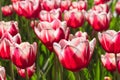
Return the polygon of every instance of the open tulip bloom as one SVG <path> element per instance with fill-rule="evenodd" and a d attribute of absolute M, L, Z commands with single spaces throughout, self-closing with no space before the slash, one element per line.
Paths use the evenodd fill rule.
<path fill-rule="evenodd" d="M 53 45 L 53 42 L 58 42 L 62 39 L 67 39 L 69 34 L 69 27 L 68 29 L 65 21 L 61 22 L 60 20 L 56 19 L 54 21 L 50 22 L 44 22 L 46 21 L 41 22 L 36 26 L 34 27 L 34 31 L 37 36 L 49 50 L 52 51 L 53 50 L 53 46 L 52 48 Z"/>
<path fill-rule="evenodd" d="M 70 34 L 69 40 L 62 39 L 59 43 L 54 42 L 53 46 L 54 50 L 57 55 L 60 62 L 66 69 L 73 71 L 77 71 L 81 70 L 81 69 L 86 67 L 90 61 L 91 57 L 93 53 L 94 48 L 96 43 L 96 39 L 95 38 L 91 41 L 89 43 L 89 41 L 86 36 L 86 33 L 78 32 L 77 32 L 75 36 L 71 35 Z"/>

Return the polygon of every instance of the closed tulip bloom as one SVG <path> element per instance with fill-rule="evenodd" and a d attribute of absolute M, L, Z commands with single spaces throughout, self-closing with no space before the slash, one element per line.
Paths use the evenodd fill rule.
<path fill-rule="evenodd" d="M 79 10 L 86 10 L 87 8 L 87 1 L 79 0 L 81 1 L 73 1 L 71 7 L 70 5 L 70 9 L 75 9 L 75 8 Z"/>
<path fill-rule="evenodd" d="M 101 33 L 99 31 L 98 36 L 98 38 L 100 43 L 105 51 L 111 53 L 116 53 L 114 54 L 120 53 L 120 44 L 119 46 L 120 42 L 120 32 L 117 32 L 113 30 L 109 30 L 105 31 Z"/>
<path fill-rule="evenodd" d="M 13 3 L 13 8 L 16 13 L 20 16 L 23 16 L 27 18 L 34 18 L 38 17 L 38 13 L 40 12 L 41 8 L 40 1 L 38 0 L 25 0 L 23 1 L 18 1 Z"/>
<path fill-rule="evenodd" d="M 5 68 L 1 66 L 0 67 L 0 80 L 6 80 L 6 75 Z"/>
<path fill-rule="evenodd" d="M 4 16 L 9 16 L 13 14 L 13 9 L 12 5 L 9 5 L 1 7 L 1 10 Z"/>
<path fill-rule="evenodd" d="M 54 9 L 50 11 L 42 10 L 41 11 L 39 14 L 39 17 L 40 21 L 46 21 L 51 22 L 55 19 L 57 19 L 61 20 L 62 16 L 61 15 L 61 10 L 59 9 Z"/>
<path fill-rule="evenodd" d="M 87 17 L 86 18 L 88 22 L 92 27 L 95 31 L 100 31 L 107 30 L 109 27 L 110 22 L 111 18 L 111 16 L 110 12 L 108 13 L 107 13 L 104 11 L 99 12 L 94 10 L 89 10 L 87 14 Z"/>
<path fill-rule="evenodd" d="M 12 36 L 16 35 L 19 31 L 18 27 L 18 23 L 15 21 L 3 22 L 5 21 L 0 21 L 0 39 L 4 33 L 9 32 Z"/>
<path fill-rule="evenodd" d="M 103 4 L 108 2 L 109 1 L 111 0 L 94 0 L 94 4 L 98 5 L 99 4 Z"/>
<path fill-rule="evenodd" d="M 53 45 L 53 42 L 58 42 L 62 39 L 67 39 L 68 37 L 69 32 L 69 28 L 67 28 L 65 20 L 64 22 L 61 22 L 61 21 L 57 19 L 51 22 L 41 22 L 38 24 L 39 25 L 34 27 L 34 31 L 37 36 L 49 50 L 52 51 L 53 50 L 53 46 L 52 48 Z"/>
<path fill-rule="evenodd" d="M 28 76 L 29 78 L 32 77 L 32 76 L 35 72 L 35 64 L 34 64 L 31 66 L 26 68 L 27 70 Z M 17 69 L 18 73 L 21 77 L 26 78 L 26 74 L 25 69 L 22 69 L 17 67 Z"/>
<path fill-rule="evenodd" d="M 22 43 L 18 45 L 18 44 L 15 45 L 10 48 L 11 52 L 11 59 L 13 63 L 14 64 L 19 68 L 25 69 L 26 68 L 32 66 L 36 59 L 37 47 L 37 43 L 35 42 L 32 44 L 31 44 L 27 42 L 22 42 Z"/>
<path fill-rule="evenodd" d="M 112 72 L 116 70 L 117 66 L 116 65 L 115 54 L 111 53 L 106 53 L 105 55 L 101 55 L 101 60 L 103 65 L 108 71 L 112 71 Z"/>
<path fill-rule="evenodd" d="M 19 33 L 14 36 L 10 35 L 9 33 L 5 33 L 0 40 L 0 58 L 5 59 L 10 59 L 11 54 L 10 51 L 10 47 L 14 44 L 16 43 L 19 44 L 21 43 L 21 37 Z"/>
<path fill-rule="evenodd" d="M 69 10 L 69 8 L 71 5 L 72 1 L 70 0 L 61 0 L 60 5 L 60 7 L 63 13 L 65 10 Z"/>
<path fill-rule="evenodd" d="M 59 43 L 56 43 L 56 41 L 53 45 L 54 50 L 57 55 L 60 62 L 66 69 L 73 71 L 78 71 L 82 69 L 83 68 L 87 67 L 87 66 L 89 63 L 93 53 L 94 48 L 96 43 L 96 39 L 94 38 L 90 43 L 86 37 L 86 34 L 84 34 L 78 33 L 82 35 L 80 36 L 81 35 L 77 36 L 70 36 L 68 41 L 64 39 L 61 39 Z"/>
<path fill-rule="evenodd" d="M 115 9 L 118 15 L 119 14 L 120 16 L 120 0 L 118 0 L 118 2 L 116 4 Z"/>
<path fill-rule="evenodd" d="M 73 10 L 65 11 L 64 18 L 64 19 L 67 23 L 67 25 L 68 27 L 77 28 L 82 26 L 84 22 L 84 18 L 83 11 L 80 11 L 76 9 L 71 9 Z"/>
<path fill-rule="evenodd" d="M 101 4 L 93 6 L 92 10 L 94 10 L 100 12 L 104 11 L 104 12 L 108 13 L 109 12 L 109 8 L 107 4 Z"/>
<path fill-rule="evenodd" d="M 43 0 L 41 4 L 42 8 L 45 10 L 49 11 L 56 8 L 57 4 L 56 6 L 56 1 L 54 0 Z"/>

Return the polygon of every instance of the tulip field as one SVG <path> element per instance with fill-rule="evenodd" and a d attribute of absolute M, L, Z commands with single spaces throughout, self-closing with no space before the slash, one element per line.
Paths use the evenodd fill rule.
<path fill-rule="evenodd" d="M 120 0 L 0 0 L 0 80 L 120 80 Z"/>

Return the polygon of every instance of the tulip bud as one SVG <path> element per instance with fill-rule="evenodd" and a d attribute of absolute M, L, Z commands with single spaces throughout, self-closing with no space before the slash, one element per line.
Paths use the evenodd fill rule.
<path fill-rule="evenodd" d="M 61 0 L 60 7 L 62 12 L 66 11 L 64 10 L 69 10 L 69 8 L 72 2 L 71 0 Z"/>
<path fill-rule="evenodd" d="M 31 66 L 26 68 L 27 70 L 28 76 L 29 78 L 32 77 L 33 73 L 34 75 L 35 69 L 35 64 L 34 64 Z M 26 74 L 25 69 L 22 69 L 17 67 L 17 69 L 18 73 L 21 77 L 26 78 Z"/>
<path fill-rule="evenodd" d="M 101 4 L 103 4 L 111 0 L 94 0 L 94 4 L 96 5 Z"/>
<path fill-rule="evenodd" d="M 6 80 L 6 75 L 5 68 L 1 66 L 0 67 L 0 80 Z"/>
<path fill-rule="evenodd" d="M 2 12 L 4 16 L 9 16 L 13 14 L 13 9 L 12 5 L 6 5 L 8 6 L 3 6 L 1 9 Z"/>
<path fill-rule="evenodd" d="M 120 16 L 120 2 L 119 0 L 116 4 L 115 8 L 118 15 L 119 14 Z"/>
<path fill-rule="evenodd" d="M 115 54 L 111 53 L 106 53 L 105 55 L 101 55 L 101 60 L 104 67 L 109 71 L 115 71 L 117 67 L 116 66 Z"/>

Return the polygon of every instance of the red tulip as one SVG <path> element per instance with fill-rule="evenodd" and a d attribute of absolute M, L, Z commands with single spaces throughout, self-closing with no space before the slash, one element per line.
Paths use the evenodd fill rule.
<path fill-rule="evenodd" d="M 75 9 L 75 8 L 79 10 L 86 10 L 87 8 L 87 1 L 83 1 L 81 0 L 79 1 L 73 1 L 71 6 L 70 9 Z"/>
<path fill-rule="evenodd" d="M 9 16 L 13 14 L 13 9 L 12 5 L 6 5 L 8 6 L 3 6 L 1 9 L 2 12 L 4 16 Z"/>
<path fill-rule="evenodd" d="M 120 2 L 119 0 L 116 4 L 115 8 L 117 13 L 120 15 Z"/>
<path fill-rule="evenodd" d="M 94 10 L 100 12 L 104 11 L 104 12 L 108 13 L 109 12 L 109 8 L 107 4 L 101 4 L 93 6 L 92 10 Z"/>
<path fill-rule="evenodd" d="M 22 43 L 18 45 L 19 44 L 17 44 L 10 48 L 11 52 L 11 58 L 13 63 L 18 67 L 24 69 L 28 67 L 32 66 L 36 59 L 37 47 L 37 43 L 35 42 L 32 44 L 27 43 L 29 42 L 22 42 Z"/>
<path fill-rule="evenodd" d="M 105 51 L 111 53 L 116 53 L 114 54 L 120 53 L 120 44 L 119 46 L 120 42 L 120 32 L 117 32 L 113 30 L 108 30 L 106 31 L 105 31 L 101 33 L 99 31 L 98 36 L 98 38 L 100 42 L 100 43 Z"/>
<path fill-rule="evenodd" d="M 94 4 L 98 5 L 99 4 L 103 4 L 111 0 L 94 0 Z"/>
<path fill-rule="evenodd" d="M 6 75 L 5 68 L 1 66 L 0 67 L 0 80 L 6 80 Z"/>
<path fill-rule="evenodd" d="M 101 55 L 101 60 L 104 67 L 109 71 L 115 71 L 117 67 L 116 66 L 115 54 L 111 53 L 106 53 L 105 55 Z"/>
<path fill-rule="evenodd" d="M 109 13 L 107 13 L 104 11 L 99 12 L 94 10 L 89 10 L 91 11 L 88 11 L 86 19 L 87 19 L 88 23 L 92 26 L 94 30 L 99 31 L 107 30 L 109 27 L 111 16 L 111 14 Z"/>
<path fill-rule="evenodd" d="M 5 21 L 0 21 L 0 36 L 1 38 L 3 34 L 7 32 L 9 32 L 12 36 L 16 35 L 19 31 L 18 27 L 18 23 L 15 21 L 3 22 Z"/>
<path fill-rule="evenodd" d="M 62 12 L 66 11 L 64 10 L 69 10 L 69 8 L 71 5 L 72 1 L 70 0 L 61 0 L 60 7 Z"/>
<path fill-rule="evenodd" d="M 48 11 L 49 11 L 56 8 L 57 4 L 56 6 L 56 1 L 54 0 L 43 0 L 43 3 L 42 1 L 41 5 L 43 8 L 44 9 Z"/>
<path fill-rule="evenodd" d="M 13 7 L 15 11 L 19 16 L 23 16 L 27 18 L 34 18 L 38 17 L 38 13 L 39 13 L 41 9 L 40 0 L 26 0 L 22 1 L 18 1 L 13 3 Z"/>
<path fill-rule="evenodd" d="M 33 66 L 27 67 L 27 71 L 29 79 L 31 76 L 32 78 L 33 73 L 34 75 L 35 69 L 35 64 L 31 65 Z M 25 78 L 26 76 L 26 74 L 25 69 L 17 68 L 18 73 L 21 77 Z"/>
<path fill-rule="evenodd" d="M 39 15 L 39 19 L 42 21 L 46 21 L 51 22 L 55 19 L 57 19 L 61 20 L 62 16 L 61 15 L 61 10 L 59 9 L 54 9 L 50 11 L 41 10 L 40 14 Z"/>
<path fill-rule="evenodd" d="M 64 22 L 61 22 L 61 21 L 57 19 L 51 22 L 41 22 L 38 24 L 39 25 L 34 27 L 34 31 L 35 33 L 38 37 L 49 50 L 51 51 L 54 49 L 52 48 L 53 42 L 57 42 L 61 40 L 59 39 L 67 39 L 69 31 L 69 30 L 66 25 L 66 24 L 65 20 Z"/>
<path fill-rule="evenodd" d="M 68 41 L 64 39 L 60 40 L 60 42 L 58 43 L 55 42 L 53 45 L 54 50 L 58 57 L 61 64 L 67 69 L 73 71 L 77 71 L 81 70 L 81 69 L 86 67 L 90 61 L 91 57 L 93 53 L 94 48 L 96 43 L 96 39 L 93 39 L 90 43 L 88 40 L 85 33 L 84 34 L 80 33 L 78 33 L 82 35 L 81 36 L 79 35 L 80 36 L 75 35 L 77 36 L 70 36 Z"/>
<path fill-rule="evenodd" d="M 74 28 L 77 28 L 82 26 L 84 22 L 84 17 L 83 12 L 76 9 L 72 9 L 74 10 L 66 11 L 65 10 L 64 19 L 67 23 L 67 26 Z"/>
<path fill-rule="evenodd" d="M 15 43 L 16 43 L 20 44 L 21 42 L 21 38 L 19 33 L 14 36 L 10 35 L 9 33 L 5 33 L 0 40 L 0 58 L 5 59 L 10 59 L 11 54 L 10 53 L 10 47 Z"/>

